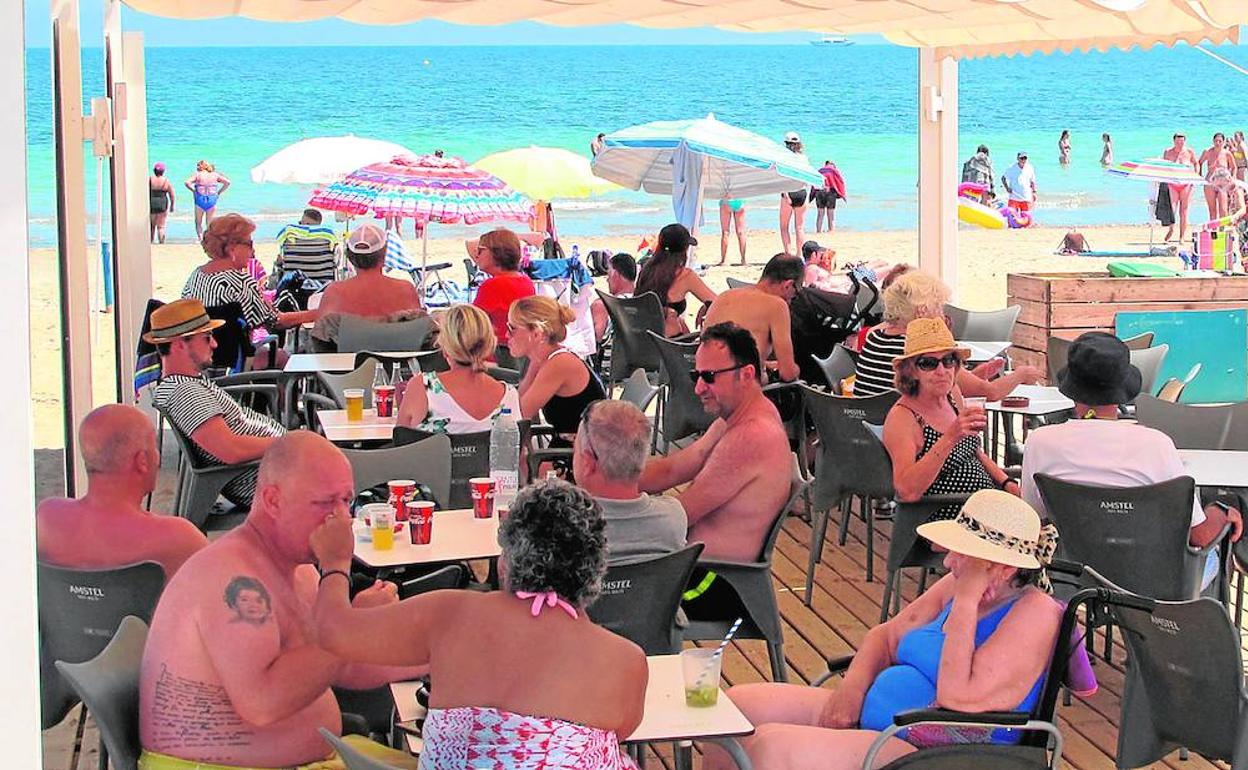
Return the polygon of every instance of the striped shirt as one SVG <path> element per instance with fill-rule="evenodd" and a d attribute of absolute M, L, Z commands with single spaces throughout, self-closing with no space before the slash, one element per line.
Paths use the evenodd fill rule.
<path fill-rule="evenodd" d="M 207 309 L 235 302 L 241 304 L 244 318 L 249 326 L 254 328 L 276 324 L 277 318 L 276 311 L 265 299 L 258 283 L 249 274 L 235 270 L 226 270 L 215 272 L 205 272 L 202 265 L 194 269 L 189 276 L 182 292 L 182 297 L 200 300 Z"/>
<path fill-rule="evenodd" d="M 895 335 L 885 333 L 882 326 L 877 326 L 868 332 L 858 358 L 853 391 L 854 397 L 870 397 L 894 390 L 894 374 L 893 361 L 904 354 L 905 334 Z"/>
<path fill-rule="evenodd" d="M 224 464 L 222 460 L 198 446 L 191 437 L 198 428 L 214 417 L 222 417 L 230 431 L 236 435 L 264 437 L 278 437 L 285 434 L 285 428 L 275 420 L 239 404 L 226 391 L 203 375 L 196 377 L 177 374 L 164 376 L 153 392 L 153 403 L 188 440 L 196 454 L 197 463 Z M 221 493 L 234 504 L 249 504 L 255 490 L 257 473 L 253 470 L 236 478 Z"/>

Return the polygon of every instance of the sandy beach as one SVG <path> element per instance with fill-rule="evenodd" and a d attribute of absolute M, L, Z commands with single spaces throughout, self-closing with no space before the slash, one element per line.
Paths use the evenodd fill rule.
<path fill-rule="evenodd" d="M 963 229 L 960 234 L 957 303 L 972 309 L 993 309 L 1004 305 L 1007 272 L 1021 272 L 1102 270 L 1108 260 L 1053 255 L 1065 229 L 1040 227 L 1026 230 L 997 231 Z M 51 248 L 30 250 L 31 279 L 32 395 L 35 447 L 42 449 L 62 448 L 61 384 L 56 254 Z M 837 250 L 840 262 L 870 259 L 914 262 L 917 258 L 917 230 L 868 232 L 839 231 L 832 235 L 807 233 Z M 167 300 L 178 297 L 189 270 L 207 258 L 195 244 L 168 244 L 153 246 L 153 296 Z M 748 233 L 747 266 L 712 267 L 706 278 L 713 290 L 723 290 L 727 276 L 754 280 L 768 258 L 781 249 L 777 231 L 755 230 Z M 114 401 L 112 316 L 100 314 L 93 352 L 93 374 L 96 404 Z M 1094 248 L 1101 250 L 1140 250 L 1149 237 L 1146 226 L 1089 227 L 1082 230 Z M 454 266 L 445 277 L 463 281 L 462 260 L 465 255 L 462 241 L 454 239 L 430 239 L 430 261 L 450 261 Z M 593 246 L 634 253 L 641 235 L 593 238 Z M 705 263 L 718 260 L 718 231 L 703 235 L 699 258 Z M 257 240 L 257 255 L 268 267 L 276 255 L 275 243 Z M 409 254 L 419 255 L 420 244 L 408 241 Z M 729 262 L 736 260 L 735 237 L 729 247 Z M 1179 268 L 1178 259 L 1152 260 Z M 566 232 L 563 239 L 569 244 L 579 240 Z"/>

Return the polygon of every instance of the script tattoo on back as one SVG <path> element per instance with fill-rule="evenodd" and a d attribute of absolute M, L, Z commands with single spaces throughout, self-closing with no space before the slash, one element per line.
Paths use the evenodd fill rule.
<path fill-rule="evenodd" d="M 163 665 L 154 689 L 152 714 L 154 745 L 164 750 L 179 748 L 187 750 L 220 749 L 249 746 L 255 734 L 236 712 L 223 686 L 176 675 Z"/>

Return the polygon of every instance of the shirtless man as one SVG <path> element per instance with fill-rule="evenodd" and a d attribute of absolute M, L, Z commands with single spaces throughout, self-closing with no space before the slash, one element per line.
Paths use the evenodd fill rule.
<path fill-rule="evenodd" d="M 200 763 L 201 770 L 213 770 L 212 763 L 253 768 L 284 768 L 325 759 L 331 752 L 317 730 L 320 726 L 339 734 L 343 720 L 330 685 L 363 689 L 418 675 L 418 671 L 350 663 L 319 648 L 313 632 L 313 612 L 318 582 L 309 537 L 329 516 L 345 516 L 354 493 L 352 470 L 344 455 L 319 435 L 299 430 L 274 443 L 263 459 L 253 507 L 245 522 L 191 558 L 167 586 L 155 612 L 142 663 L 139 692 L 140 737 L 144 752 L 139 767 L 169 767 L 169 757 Z M 354 607 L 377 606 L 398 601 L 395 585 L 378 582 L 356 595 Z M 414 768 L 416 761 L 395 752 L 385 758 L 390 765 Z"/>
<path fill-rule="evenodd" d="M 346 239 L 346 257 L 356 270 L 356 275 L 348 279 L 331 283 L 325 290 L 319 307 L 321 316 L 312 331 L 312 336 L 327 342 L 336 338 L 338 320 L 344 314 L 376 319 L 385 319 L 399 313 L 419 313 L 423 308 L 416 286 L 409 281 L 389 277 L 383 274 L 387 242 L 385 231 L 369 222 L 355 228 Z"/>
<path fill-rule="evenodd" d="M 731 322 L 748 330 L 754 338 L 761 357 L 769 368 L 773 366 L 770 360 L 774 352 L 774 366 L 783 382 L 797 379 L 800 371 L 794 357 L 791 333 L 789 304 L 803 285 L 806 266 L 801 258 L 782 253 L 774 256 L 768 261 L 756 285 L 732 289 L 718 295 L 707 310 L 704 325 L 709 326 L 724 322 Z"/>
<path fill-rule="evenodd" d="M 775 406 L 764 396 L 759 379 L 760 359 L 752 334 L 731 322 L 705 327 L 695 358 L 696 391 L 706 412 L 717 417 L 705 434 L 687 448 L 648 461 L 639 482 L 642 492 L 658 493 L 683 484 L 689 484 L 675 496 L 685 510 L 689 524 L 688 542 L 703 541 L 707 558 L 753 560 L 759 556 L 766 535 L 788 494 L 790 478 L 790 451 L 786 434 Z"/>
<path fill-rule="evenodd" d="M 1179 223 L 1179 241 L 1186 241 L 1188 230 L 1188 215 L 1192 190 L 1190 184 L 1168 184 L 1172 204 Z M 1186 139 L 1184 133 L 1176 133 L 1173 137 L 1173 146 L 1163 152 L 1163 159 L 1178 163 L 1190 165 L 1195 171 L 1200 172 L 1195 154 L 1190 148 L 1186 147 Z M 1167 230 L 1165 238 L 1168 242 L 1173 234 L 1173 224 Z"/>
<path fill-rule="evenodd" d="M 1197 170 L 1211 183 L 1204 186 L 1204 192 L 1211 220 L 1226 217 L 1229 212 L 1229 194 L 1235 177 L 1236 163 L 1233 153 L 1228 147 L 1223 132 L 1213 134 L 1212 145 L 1203 152 L 1197 163 Z"/>
<path fill-rule="evenodd" d="M 154 431 L 148 418 L 136 408 L 112 403 L 93 410 L 84 419 L 79 430 L 79 444 L 88 476 L 88 490 L 81 499 L 50 498 L 41 502 L 36 511 L 38 557 L 41 562 L 74 569 L 109 569 L 144 561 L 158 562 L 169 579 L 193 553 L 208 545 L 205 536 L 187 519 L 153 513 L 142 508 L 142 500 L 154 489 L 160 465 Z"/>

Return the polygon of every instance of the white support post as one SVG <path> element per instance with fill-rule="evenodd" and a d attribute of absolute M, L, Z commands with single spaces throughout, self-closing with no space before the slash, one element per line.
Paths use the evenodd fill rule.
<path fill-rule="evenodd" d="M 919 61 L 919 267 L 940 278 L 957 294 L 957 188 L 959 182 L 958 169 L 958 66 L 955 58 L 939 55 L 935 49 L 921 47 L 918 51 Z"/>
<path fill-rule="evenodd" d="M 139 32 L 121 33 L 121 4 L 119 0 L 108 0 L 105 10 L 105 31 L 106 85 L 113 107 L 113 150 L 111 167 L 112 201 L 112 224 L 116 305 L 115 320 L 117 401 L 134 404 L 133 378 L 138 337 L 148 299 L 152 296 L 152 278 L 149 209 L 147 190 L 148 159 L 143 37 Z"/>
<path fill-rule="evenodd" d="M 7 261 L 5 280 L 0 283 L 0 327 L 5 334 L 6 370 L 1 386 L 5 408 L 0 410 L 0 488 L 4 488 L 8 515 L 0 517 L 0 540 L 5 546 L 5 558 L 0 560 L 0 583 L 6 587 L 4 621 L 0 626 L 0 650 L 7 670 L 0 680 L 0 745 L 4 746 L 6 766 L 32 768 L 42 767 L 38 665 L 34 519 L 33 424 L 31 397 L 30 291 L 28 257 L 27 162 L 24 9 L 29 3 L 0 2 L 0 102 L 8 106 L 0 113 L 0 167 L 6 170 L 0 178 L 0 238 L 13 258 Z"/>
<path fill-rule="evenodd" d="M 76 447 L 77 428 L 93 405 L 91 368 L 90 319 L 91 312 L 90 259 L 86 231 L 84 155 L 84 131 L 82 105 L 81 51 L 77 0 L 52 0 L 52 72 L 57 193 L 57 205 L 63 386 L 64 436 L 67 495 L 85 488 L 85 470 Z"/>

